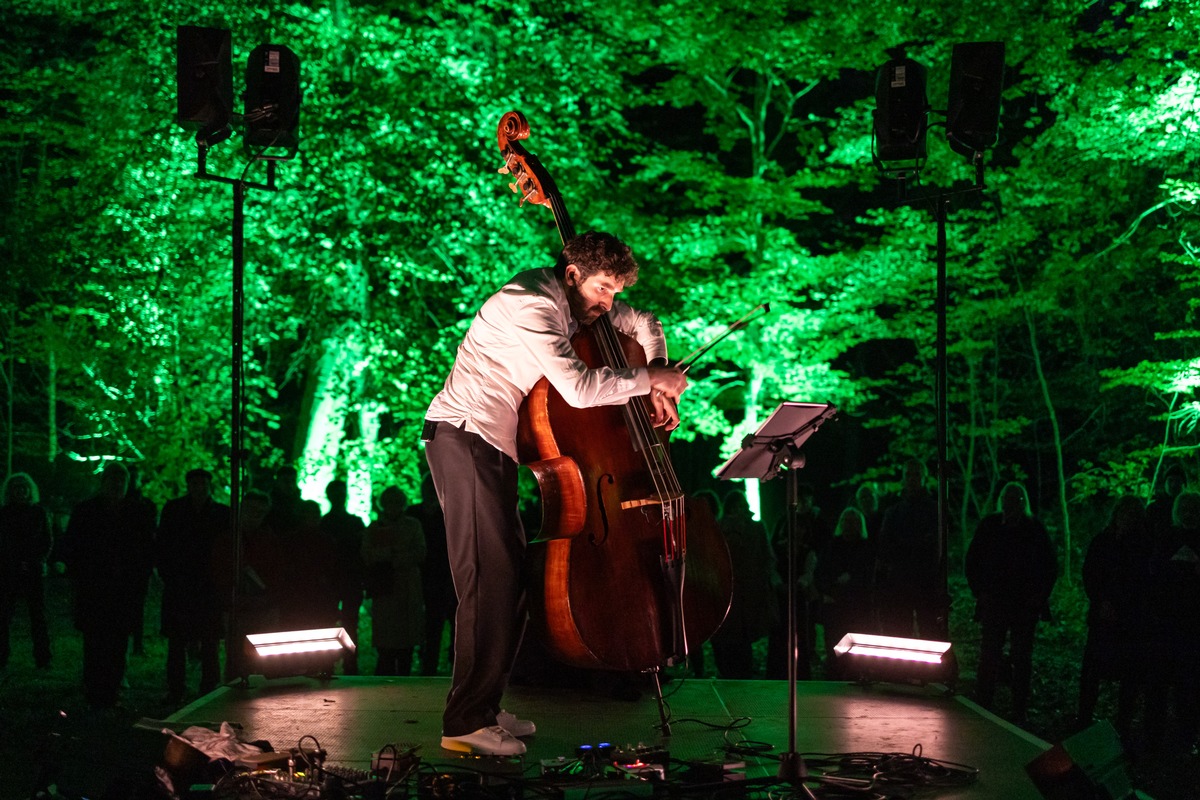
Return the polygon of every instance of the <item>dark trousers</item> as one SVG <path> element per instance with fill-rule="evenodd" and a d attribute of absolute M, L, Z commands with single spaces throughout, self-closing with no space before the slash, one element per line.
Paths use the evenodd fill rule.
<path fill-rule="evenodd" d="M 172 700 L 177 701 L 182 698 L 186 691 L 187 650 L 190 640 L 183 637 L 168 637 L 168 644 L 166 670 L 169 695 Z M 200 694 L 205 694 L 216 688 L 220 675 L 219 652 L 220 639 L 215 638 L 198 639 L 201 674 L 199 688 Z"/>
<path fill-rule="evenodd" d="M 1116 728 L 1121 737 L 1128 741 L 1142 685 L 1141 661 L 1150 643 L 1139 639 L 1136 633 L 1100 623 L 1090 625 L 1081 665 L 1079 703 L 1079 721 L 1082 726 L 1091 725 L 1099 698 L 1102 680 L 1118 681 L 1118 702 Z"/>
<path fill-rule="evenodd" d="M 1149 646 L 1147 662 L 1144 717 L 1146 744 L 1149 749 L 1158 749 L 1169 732 L 1191 747 L 1200 728 L 1200 680 L 1197 676 L 1196 666 L 1200 661 L 1200 636 L 1194 631 L 1173 625 L 1170 629 L 1156 632 Z M 1168 710 L 1173 706 L 1174 715 L 1174 727 Z"/>
<path fill-rule="evenodd" d="M 19 574 L 1 579 L 5 582 L 0 585 L 0 666 L 6 665 L 11 653 L 9 632 L 17 603 L 23 599 L 28 612 L 35 665 L 42 668 L 50 662 L 51 650 L 45 611 L 43 580 L 40 571 Z"/>
<path fill-rule="evenodd" d="M 117 702 L 126 667 L 126 654 L 130 633 L 127 628 L 112 629 L 93 628 L 83 632 L 83 683 L 85 698 L 89 704 L 95 707 L 113 707 Z"/>
<path fill-rule="evenodd" d="M 1013 612 L 990 612 L 981 621 L 981 641 L 977 681 L 977 697 L 980 704 L 989 708 L 993 706 L 996 686 L 999 680 L 1005 641 L 1009 640 L 1009 659 L 1012 669 L 1012 712 L 1019 717 L 1027 713 L 1031 687 L 1033 647 L 1038 616 L 1036 612 L 1017 611 Z"/>
<path fill-rule="evenodd" d="M 144 653 L 145 604 L 148 593 L 150 577 L 147 573 L 144 578 L 140 577 L 136 579 L 133 601 L 133 628 L 131 636 L 133 654 L 140 655 Z"/>
<path fill-rule="evenodd" d="M 721 678 L 732 679 L 750 679 L 754 677 L 754 670 L 752 642 L 743 637 L 712 639 L 713 654 L 718 674 Z M 696 653 L 697 658 L 702 659 L 703 653 Z"/>
<path fill-rule="evenodd" d="M 380 676 L 410 676 L 415 647 L 406 648 L 377 648 L 378 659 L 376 664 L 375 675 Z"/>
<path fill-rule="evenodd" d="M 422 675 L 429 676 L 437 674 L 441 654 L 443 633 L 447 622 L 450 627 L 450 657 L 453 662 L 453 648 L 455 601 L 452 594 L 447 597 L 447 588 L 434 581 L 424 583 L 426 616 L 424 637 L 420 653 L 420 669 Z"/>
<path fill-rule="evenodd" d="M 462 431 L 447 423 L 438 423 L 432 440 L 426 442 L 426 456 L 445 517 L 449 558 L 457 596 L 452 684 L 443 717 L 443 735 L 452 736 L 464 735 L 494 724 L 524 628 L 525 602 L 522 572 L 526 540 L 517 507 L 517 463 L 475 434 Z"/>
<path fill-rule="evenodd" d="M 880 592 L 876 599 L 876 615 L 878 619 L 878 628 L 883 635 L 908 638 L 919 638 L 929 640 L 946 640 L 947 634 L 942 616 L 945 611 L 932 592 L 923 595 L 910 591 Z"/>

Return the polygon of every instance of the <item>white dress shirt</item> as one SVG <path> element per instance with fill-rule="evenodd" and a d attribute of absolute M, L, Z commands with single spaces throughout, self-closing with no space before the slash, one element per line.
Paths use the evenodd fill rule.
<path fill-rule="evenodd" d="M 449 423 L 476 434 L 517 461 L 516 438 L 519 406 L 537 381 L 545 376 L 568 404 L 577 407 L 618 404 L 651 390 L 647 368 L 612 369 L 608 367 L 588 368 L 577 356 L 569 340 L 580 327 L 571 314 L 563 282 L 548 268 L 523 271 L 487 300 L 475 317 L 460 347 L 443 389 L 433 400 L 425 418 Z M 615 329 L 635 338 L 644 350 L 648 361 L 668 355 L 661 324 L 653 315 L 633 309 L 616 299 L 608 315 Z"/>

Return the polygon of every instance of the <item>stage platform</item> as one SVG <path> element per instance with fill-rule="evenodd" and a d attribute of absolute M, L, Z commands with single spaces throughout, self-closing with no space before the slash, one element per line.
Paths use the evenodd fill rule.
<path fill-rule="evenodd" d="M 682 762 L 745 760 L 745 787 L 759 786 L 777 776 L 777 755 L 788 749 L 788 688 L 786 682 L 676 679 L 665 687 L 670 711 L 670 735 L 662 733 L 657 703 L 650 692 L 633 701 L 559 688 L 510 687 L 504 707 L 537 723 L 537 734 L 525 740 L 529 751 L 521 760 L 465 757 L 440 748 L 440 718 L 449 678 L 337 677 L 326 682 L 301 678 L 270 680 L 254 678 L 247 687 L 224 686 L 170 716 L 171 726 L 227 722 L 240 725 L 243 740 L 267 740 L 276 751 L 286 751 L 306 736 L 313 736 L 328 754 L 328 764 L 359 770 L 369 769 L 372 754 L 388 743 L 403 748 L 420 745 L 417 755 L 436 772 L 470 771 L 542 782 L 543 760 L 574 760 L 579 745 L 608 742 L 620 749 L 666 750 L 670 757 L 666 778 L 669 783 L 688 770 Z M 805 681 L 798 685 L 796 750 L 815 766 L 819 754 L 862 752 L 911 754 L 918 745 L 924 757 L 976 768 L 979 776 L 971 784 L 926 790 L 922 796 L 961 800 L 1038 800 L 1042 798 L 1023 768 L 1050 745 L 1004 721 L 966 699 L 933 687 Z M 767 744 L 765 754 L 724 756 L 726 745 L 741 743 L 753 751 Z M 562 790 L 564 780 L 552 781 Z"/>

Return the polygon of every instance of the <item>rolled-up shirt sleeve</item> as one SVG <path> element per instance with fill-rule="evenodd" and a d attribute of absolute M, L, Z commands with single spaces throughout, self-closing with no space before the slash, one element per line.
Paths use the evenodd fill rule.
<path fill-rule="evenodd" d="M 634 338 L 642 347 L 646 356 L 647 363 L 653 363 L 656 359 L 667 360 L 667 347 L 661 322 L 651 313 L 632 308 L 622 301 L 617 300 L 608 316 L 616 329 Z"/>

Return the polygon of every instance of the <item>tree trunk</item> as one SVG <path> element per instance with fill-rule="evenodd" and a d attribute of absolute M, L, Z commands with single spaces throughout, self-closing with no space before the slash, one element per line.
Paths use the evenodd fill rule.
<path fill-rule="evenodd" d="M 356 344 L 357 334 L 346 336 L 331 336 L 323 341 L 323 352 L 310 379 L 310 400 L 298 467 L 302 496 L 325 504 L 325 488 L 337 475 L 344 441 L 347 418 L 357 394 L 354 390 L 356 368 L 361 352 L 361 345 Z"/>
<path fill-rule="evenodd" d="M 1023 312 L 1029 335 L 1031 351 L 1042 395 L 1051 425 L 1056 463 L 1058 490 L 1063 536 L 1063 558 L 1062 573 L 1069 586 L 1071 582 L 1071 550 L 1072 546 L 1066 488 L 1066 481 L 1063 457 L 1061 433 L 1053 401 L 1040 357 L 1036 328 L 1032 312 L 1026 307 Z"/>
<path fill-rule="evenodd" d="M 967 388 L 968 392 L 968 422 L 967 447 L 962 468 L 962 497 L 960 511 L 959 536 L 960 542 L 960 572 L 965 571 L 965 555 L 968 543 L 970 511 L 973 499 L 973 482 L 980 413 L 979 393 L 976 383 L 978 371 L 974 357 L 966 357 L 968 372 Z"/>
<path fill-rule="evenodd" d="M 47 450 L 48 462 L 53 464 L 59 450 L 57 439 L 57 416 L 56 412 L 57 398 L 57 374 L 58 370 L 55 351 L 52 346 L 48 352 L 47 407 L 48 429 L 48 443 Z"/>
<path fill-rule="evenodd" d="M 752 369 L 751 377 L 746 386 L 744 410 L 743 429 L 748 433 L 756 431 L 761 423 L 759 411 L 759 400 L 764 378 L 761 370 L 756 364 Z M 762 520 L 761 495 L 760 481 L 756 479 L 746 479 L 745 484 L 745 492 L 749 510 L 755 519 Z"/>

